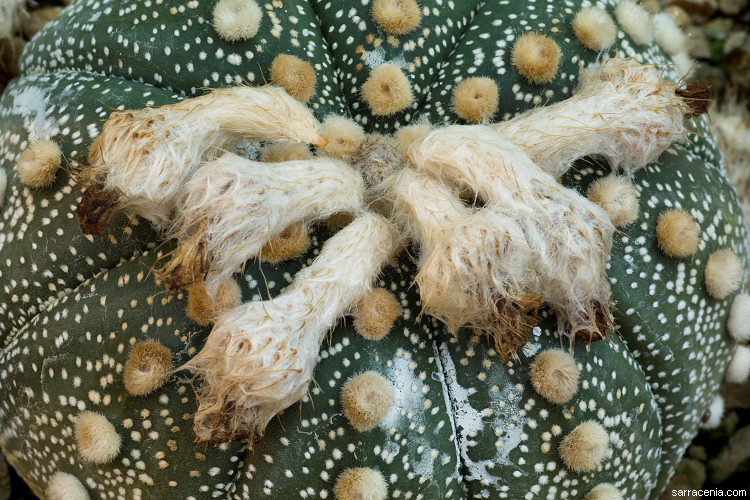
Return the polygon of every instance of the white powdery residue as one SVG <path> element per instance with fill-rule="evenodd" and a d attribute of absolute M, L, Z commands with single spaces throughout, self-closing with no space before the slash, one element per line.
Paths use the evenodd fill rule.
<path fill-rule="evenodd" d="M 11 113 L 27 119 L 30 123 L 30 139 L 41 138 L 47 138 L 54 134 L 58 131 L 57 124 L 53 121 L 48 121 L 46 116 L 45 101 L 45 95 L 43 91 L 35 87 L 27 87 L 15 96 Z"/>
<path fill-rule="evenodd" d="M 386 61 L 386 54 L 385 49 L 381 46 L 367 53 L 367 56 L 364 62 L 371 70 L 387 62 L 393 64 L 401 69 L 406 69 L 408 65 L 402 53 L 390 61 Z"/>
<path fill-rule="evenodd" d="M 413 432 L 405 443 L 392 441 L 390 429 L 403 429 L 412 425 L 416 428 L 425 425 L 423 417 L 424 408 L 423 404 L 424 400 L 421 390 L 412 391 L 413 386 L 421 389 L 423 382 L 417 377 L 409 366 L 410 360 L 403 357 L 396 356 L 392 358 L 391 364 L 384 376 L 392 384 L 394 395 L 394 403 L 390 410 L 383 419 L 379 426 L 384 432 L 386 440 L 382 446 L 384 452 L 392 456 L 398 455 L 401 451 L 401 445 L 404 445 L 409 456 L 413 472 L 431 481 L 434 475 L 434 465 L 435 459 L 431 455 L 430 438 Z M 423 448 L 421 454 L 417 451 L 419 447 Z M 409 419 L 405 423 L 402 418 Z"/>
<path fill-rule="evenodd" d="M 534 357 L 538 352 L 541 348 L 541 344 L 539 342 L 535 343 L 531 343 L 529 340 L 520 350 L 523 355 L 528 358 Z M 533 328 L 531 335 L 530 334 L 529 338 L 539 338 L 542 334 L 540 327 L 537 326 Z"/>

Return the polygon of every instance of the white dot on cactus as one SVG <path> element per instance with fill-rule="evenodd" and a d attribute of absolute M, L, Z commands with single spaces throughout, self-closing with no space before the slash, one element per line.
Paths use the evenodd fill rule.
<path fill-rule="evenodd" d="M 564 438 L 560 446 L 560 455 L 567 468 L 575 472 L 590 472 L 600 467 L 607 456 L 609 449 L 609 437 L 607 431 L 598 423 L 594 421 L 587 421 L 580 424 Z"/>
<path fill-rule="evenodd" d="M 262 11 L 255 0 L 220 0 L 213 9 L 213 26 L 221 38 L 227 41 L 232 42 L 253 38 L 258 32 L 263 15 Z"/>
<path fill-rule="evenodd" d="M 344 384 L 341 394 L 342 405 L 344 413 L 352 427 L 359 432 L 369 431 L 379 424 L 388 412 L 393 404 L 394 400 L 394 395 L 392 386 L 383 376 L 373 371 L 367 371 L 351 378 Z"/>
<path fill-rule="evenodd" d="M 268 143 L 262 147 L 260 151 L 259 160 L 268 163 L 274 163 L 286 161 L 303 160 L 311 159 L 312 155 L 307 145 L 288 141 Z"/>
<path fill-rule="evenodd" d="M 631 0 L 621 0 L 614 11 L 618 22 L 623 29 L 636 44 L 645 45 L 650 44 L 653 40 L 653 26 L 651 20 L 651 15 L 641 6 Z"/>
<path fill-rule="evenodd" d="M 322 154 L 343 160 L 347 160 L 357 149 L 365 137 L 364 129 L 352 119 L 346 117 L 334 115 L 330 115 L 324 119 L 319 131 L 320 136 L 329 141 L 328 145 L 319 151 Z"/>
<path fill-rule="evenodd" d="M 402 309 L 398 301 L 391 293 L 382 288 L 378 288 L 371 291 L 357 303 L 353 311 L 355 330 L 366 339 L 375 341 L 383 339 L 390 331 L 396 319 L 402 314 Z"/>
<path fill-rule="evenodd" d="M 172 354 L 170 350 L 158 341 L 149 340 L 136 343 L 128 356 L 124 369 L 123 382 L 128 393 L 135 396 L 147 395 L 162 386 L 172 374 L 173 367 Z"/>
<path fill-rule="evenodd" d="M 54 181 L 58 170 L 60 167 L 61 155 L 61 151 L 57 144 L 50 140 L 46 139 L 40 139 L 33 142 L 28 149 L 22 152 L 16 164 L 17 172 L 21 181 L 26 185 L 33 188 L 42 188 L 50 186 Z"/>
<path fill-rule="evenodd" d="M 730 383 L 734 383 L 741 384 L 748 380 L 750 373 L 750 348 L 743 345 L 738 345 L 731 361 L 727 369 L 725 376 L 725 380 Z"/>
<path fill-rule="evenodd" d="M 287 93 L 299 101 L 305 103 L 315 94 L 316 76 L 315 71 L 310 63 L 292 55 L 286 54 L 279 54 L 274 59 L 270 71 L 271 82 L 275 85 L 285 89 Z"/>
<path fill-rule="evenodd" d="M 606 176 L 594 182 L 589 188 L 587 195 L 589 200 L 599 205 L 606 211 L 614 225 L 619 227 L 626 226 L 637 219 L 639 210 L 638 203 L 638 195 L 634 186 L 630 183 L 626 177 L 618 176 Z"/>
<path fill-rule="evenodd" d="M 570 400 L 577 391 L 580 372 L 574 358 L 567 352 L 561 349 L 549 349 L 538 354 L 531 366 L 530 377 L 532 385 L 539 394 L 549 401 L 560 405 Z"/>
<path fill-rule="evenodd" d="M 681 209 L 672 209 L 662 213 L 659 217 L 656 228 L 656 232 L 657 244 L 664 253 L 670 257 L 681 258 L 692 255 L 697 250 L 700 239 L 700 227 L 693 217 L 688 213 Z"/>
<path fill-rule="evenodd" d="M 593 488 L 585 495 L 583 500 L 623 500 L 624 498 L 619 489 L 610 483 L 601 483 Z"/>
<path fill-rule="evenodd" d="M 741 260 L 734 252 L 729 249 L 723 249 L 715 252 L 710 255 L 707 261 L 704 276 L 706 287 L 709 294 L 716 299 L 720 299 L 724 298 L 739 288 L 743 277 L 744 267 Z"/>
<path fill-rule="evenodd" d="M 420 8 L 415 0 L 374 0 L 372 8 L 372 16 L 376 23 L 380 25 L 386 33 L 393 35 L 401 35 L 409 33 L 418 27 L 421 21 L 422 16 Z"/>
<path fill-rule="evenodd" d="M 483 77 L 473 77 L 464 79 L 455 88 L 452 95 L 452 105 L 456 114 L 464 120 L 470 123 L 481 123 L 490 120 L 496 112 L 498 107 L 499 91 L 497 84 L 491 78 Z"/>
<path fill-rule="evenodd" d="M 717 428 L 720 424 L 724 413 L 724 401 L 720 394 L 716 394 L 710 404 L 703 416 L 699 426 L 702 430 L 709 430 Z"/>
<path fill-rule="evenodd" d="M 512 64 L 520 74 L 532 83 L 541 84 L 548 83 L 556 74 L 561 54 L 561 50 L 555 41 L 545 35 L 534 33 L 525 33 L 516 40 L 512 50 Z"/>
<path fill-rule="evenodd" d="M 413 101 L 413 94 L 409 80 L 399 67 L 392 63 L 387 63 L 374 68 L 370 75 L 361 88 L 362 97 L 375 115 L 384 116 L 399 112 L 411 105 Z"/>
<path fill-rule="evenodd" d="M 232 278 L 227 278 L 221 282 L 213 294 L 209 295 L 204 287 L 200 284 L 191 287 L 188 297 L 188 303 L 186 307 L 186 313 L 188 317 L 202 326 L 206 326 L 215 322 L 218 316 L 223 312 L 233 308 L 241 304 L 242 300 L 240 288 Z"/>
<path fill-rule="evenodd" d="M 79 453 L 85 461 L 97 464 L 105 464 L 111 462 L 119 453 L 121 445 L 121 438 L 114 427 L 104 415 L 89 411 L 83 411 L 76 417 L 75 426 L 75 437 Z"/>
<path fill-rule="evenodd" d="M 735 297 L 732 304 L 727 322 L 727 329 L 730 336 L 739 342 L 750 340 L 750 296 L 746 293 L 741 293 Z"/>
<path fill-rule="evenodd" d="M 599 7 L 593 6 L 581 10 L 575 17 L 572 24 L 575 35 L 584 46 L 592 50 L 599 51 L 605 50 L 612 46 L 616 39 L 617 29 L 612 19 L 607 12 Z"/>
<path fill-rule="evenodd" d="M 687 41 L 687 37 L 677 24 L 674 19 L 669 13 L 657 13 L 653 17 L 654 34 L 657 42 L 667 54 L 671 56 L 675 55 L 686 50 Z"/>
<path fill-rule="evenodd" d="M 384 500 L 388 493 L 387 484 L 381 473 L 371 468 L 352 468 L 344 471 L 337 479 L 334 489 L 334 493 L 337 500 Z"/>
<path fill-rule="evenodd" d="M 311 242 L 308 229 L 306 225 L 302 223 L 297 223 L 289 226 L 282 231 L 279 235 L 272 238 L 263 246 L 258 256 L 259 261 L 275 264 L 301 256 L 309 249 Z"/>
<path fill-rule="evenodd" d="M 45 492 L 47 500 L 89 500 L 90 496 L 81 482 L 74 476 L 65 472 L 58 471 L 50 478 Z"/>

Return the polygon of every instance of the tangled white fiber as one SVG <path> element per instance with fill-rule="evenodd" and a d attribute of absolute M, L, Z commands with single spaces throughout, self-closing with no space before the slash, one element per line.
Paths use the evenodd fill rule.
<path fill-rule="evenodd" d="M 538 308 L 540 301 L 535 289 L 538 278 L 531 262 L 531 252 L 520 226 L 511 219 L 498 214 L 492 207 L 476 210 L 468 207 L 446 186 L 427 175 L 406 168 L 386 179 L 383 187 L 391 199 L 393 218 L 419 246 L 419 271 L 417 279 L 424 311 L 443 321 L 451 332 L 456 333 L 459 328 L 466 325 L 492 333 L 498 353 L 507 361 L 509 355 L 525 343 L 529 331 L 536 321 L 530 314 Z"/>
<path fill-rule="evenodd" d="M 277 413 L 300 399 L 306 392 L 311 379 L 322 340 L 338 319 L 371 290 L 371 284 L 399 244 L 398 233 L 387 219 L 371 213 L 364 213 L 326 242 L 313 264 L 298 273 L 294 281 L 282 294 L 271 300 L 249 302 L 231 310 L 219 317 L 202 351 L 183 367 L 194 371 L 202 383 L 199 390 L 199 408 L 194 421 L 195 442 L 221 443 L 231 440 L 244 440 L 252 443 L 261 437 L 268 422 Z"/>
<path fill-rule="evenodd" d="M 588 340 L 600 339 L 611 325 L 610 306 L 610 288 L 605 269 L 612 241 L 613 227 L 606 212 L 574 191 L 558 184 L 554 177 L 540 169 L 520 148 L 510 143 L 488 126 L 451 126 L 437 129 L 409 148 L 408 155 L 419 170 L 433 173 L 462 188 L 468 188 L 487 204 L 482 210 L 500 220 L 514 221 L 520 229 L 508 235 L 523 235 L 522 244 L 515 247 L 513 252 L 524 252 L 538 282 L 534 289 L 557 314 L 560 330 L 579 335 Z M 524 262 L 517 255 L 513 262 Z M 524 276 L 519 282 L 528 281 Z"/>
<path fill-rule="evenodd" d="M 559 177 L 568 170 L 574 161 L 585 156 L 605 158 L 613 168 L 631 172 L 657 160 L 660 154 L 674 142 L 685 142 L 688 131 L 684 124 L 684 117 L 690 110 L 690 104 L 679 95 L 678 85 L 664 80 L 656 65 L 642 65 L 631 58 L 609 58 L 597 67 L 582 69 L 580 87 L 571 98 L 549 106 L 537 107 L 528 113 L 491 126 L 508 141 L 521 147 L 538 166 L 555 177 Z"/>
<path fill-rule="evenodd" d="M 338 160 L 322 158 L 281 162 L 272 164 L 253 161 L 228 153 L 214 161 L 206 164 L 184 185 L 184 194 L 178 203 L 173 227 L 167 234 L 178 239 L 180 243 L 170 260 L 157 274 L 170 290 L 189 285 L 196 281 L 205 280 L 204 287 L 209 294 L 249 258 L 255 257 L 270 239 L 280 234 L 290 225 L 327 217 L 337 212 L 356 212 L 361 210 L 364 187 L 363 179 L 353 168 Z"/>
<path fill-rule="evenodd" d="M 229 149 L 233 141 L 240 139 L 261 141 L 288 140 L 323 147 L 327 142 L 316 133 L 317 121 L 307 108 L 278 87 L 235 87 L 215 90 L 204 96 L 188 99 L 172 105 L 112 113 L 105 123 L 101 134 L 92 145 L 89 152 L 89 166 L 80 172 L 81 179 L 87 188 L 78 206 L 77 213 L 83 232 L 101 234 L 116 213 L 121 210 L 131 215 L 140 215 L 162 230 L 170 221 L 174 207 L 183 185 L 202 164 Z"/>

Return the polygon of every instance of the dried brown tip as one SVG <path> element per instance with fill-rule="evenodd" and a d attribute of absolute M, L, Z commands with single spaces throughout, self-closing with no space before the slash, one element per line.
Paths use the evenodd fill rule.
<path fill-rule="evenodd" d="M 200 235 L 205 232 L 200 230 L 194 236 L 180 244 L 167 264 L 156 272 L 156 276 L 165 286 L 168 290 L 173 291 L 189 286 L 204 279 L 209 271 L 212 258 L 208 253 L 206 241 Z"/>
<path fill-rule="evenodd" d="M 489 327 L 484 329 L 490 331 L 493 337 L 495 349 L 500 356 L 502 364 L 507 364 L 511 357 L 517 358 L 517 350 L 525 345 L 533 328 L 540 321 L 536 314 L 541 305 L 542 299 L 541 295 L 530 294 L 513 300 L 501 299 L 495 302 L 494 307 L 489 308 Z"/>
<path fill-rule="evenodd" d="M 76 208 L 76 215 L 78 219 L 81 230 L 84 234 L 93 234 L 102 235 L 105 229 L 107 228 L 118 211 L 120 198 L 118 194 L 113 191 L 104 189 L 99 185 L 89 185 L 83 193 L 82 197 Z"/>
<path fill-rule="evenodd" d="M 218 446 L 228 442 L 245 441 L 252 449 L 252 445 L 261 442 L 263 432 L 261 427 L 250 424 L 250 422 L 267 421 L 263 415 L 252 415 L 248 413 L 258 414 L 257 409 L 246 409 L 238 410 L 231 400 L 219 408 L 208 403 L 204 405 L 208 407 L 198 411 L 194 416 L 194 444 L 210 444 L 214 446 Z M 204 406 L 203 397 L 199 395 L 199 405 Z M 244 412 L 243 418 L 236 417 Z"/>
<path fill-rule="evenodd" d="M 686 117 L 692 117 L 707 113 L 712 96 L 712 92 L 710 88 L 704 87 L 692 83 L 687 85 L 683 88 L 679 88 L 675 91 L 676 95 L 682 98 L 690 110 Z"/>
<path fill-rule="evenodd" d="M 590 325 L 594 328 L 586 328 L 576 329 L 575 335 L 585 341 L 589 344 L 606 338 L 606 334 L 607 330 L 614 330 L 614 322 L 609 307 L 596 301 L 596 303 L 592 304 L 591 309 L 588 314 Z"/>

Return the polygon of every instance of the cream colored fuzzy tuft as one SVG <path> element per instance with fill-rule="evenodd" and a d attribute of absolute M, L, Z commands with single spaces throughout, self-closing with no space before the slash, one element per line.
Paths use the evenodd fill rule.
<path fill-rule="evenodd" d="M 654 35 L 657 42 L 666 53 L 673 56 L 681 52 L 687 52 L 687 37 L 677 24 L 673 16 L 668 13 L 662 12 L 654 15 L 652 19 L 654 30 Z"/>
<path fill-rule="evenodd" d="M 405 156 L 409 147 L 414 143 L 421 140 L 425 137 L 432 131 L 434 127 L 426 121 L 421 121 L 414 124 L 399 128 L 395 133 L 394 137 L 396 144 L 396 148 L 401 154 Z"/>
<path fill-rule="evenodd" d="M 730 383 L 741 384 L 747 381 L 750 374 L 750 348 L 743 345 L 738 345 L 725 374 L 725 380 Z"/>
<path fill-rule="evenodd" d="M 642 65 L 633 59 L 609 58 L 597 66 L 582 70 L 580 87 L 572 97 L 550 106 L 538 107 L 528 113 L 492 126 L 511 142 L 521 147 L 537 165 L 555 177 L 559 177 L 567 171 L 575 160 L 587 156 L 606 158 L 614 170 L 621 169 L 629 173 L 656 161 L 662 152 L 672 144 L 685 142 L 687 130 L 684 125 L 684 117 L 691 111 L 685 101 L 675 93 L 677 85 L 663 80 L 661 70 L 653 65 Z"/>
<path fill-rule="evenodd" d="M 631 0 L 621 0 L 614 11 L 618 22 L 623 29 L 636 44 L 643 45 L 650 44 L 653 40 L 653 26 L 651 20 L 651 15 L 641 6 Z"/>
<path fill-rule="evenodd" d="M 682 209 L 671 209 L 660 214 L 656 228 L 656 233 L 657 243 L 659 247 L 666 255 L 676 258 L 683 258 L 692 255 L 697 251 L 700 240 L 700 226 L 690 214 Z"/>
<path fill-rule="evenodd" d="M 106 464 L 112 462 L 120 452 L 121 444 L 121 438 L 114 427 L 104 415 L 89 411 L 83 411 L 75 418 L 75 436 L 78 452 L 85 461 L 95 464 Z"/>
<path fill-rule="evenodd" d="M 422 16 L 421 10 L 416 0 L 374 0 L 372 7 L 372 15 L 375 22 L 381 26 L 386 33 L 393 35 L 403 35 L 411 32 L 419 26 Z"/>
<path fill-rule="evenodd" d="M 293 142 L 284 141 L 267 144 L 262 147 L 260 151 L 259 160 L 266 163 L 273 163 L 298 160 L 307 160 L 313 157 L 307 145 Z"/>
<path fill-rule="evenodd" d="M 339 319 L 371 289 L 371 284 L 399 244 L 399 237 L 394 228 L 385 218 L 366 212 L 328 240 L 313 263 L 298 273 L 292 284 L 272 300 L 246 303 L 222 315 L 217 321 L 202 351 L 183 367 L 194 371 L 201 382 L 199 390 L 199 407 L 194 420 L 196 442 L 221 443 L 231 440 L 245 440 L 251 443 L 261 437 L 268 422 L 278 413 L 305 395 L 312 377 L 321 342 Z"/>
<path fill-rule="evenodd" d="M 639 211 L 638 202 L 638 194 L 635 188 L 627 178 L 618 176 L 608 176 L 597 180 L 588 189 L 587 197 L 590 201 L 599 205 L 606 211 L 614 225 L 619 227 L 623 227 L 632 223 L 637 219 Z"/>
<path fill-rule="evenodd" d="M 720 394 L 716 394 L 710 404 L 702 418 L 699 428 L 706 430 L 716 429 L 721 423 L 724 412 L 725 405 L 722 397 Z"/>
<path fill-rule="evenodd" d="M 303 103 L 308 102 L 315 92 L 316 78 L 316 74 L 314 69 L 310 63 L 292 55 L 284 54 L 280 54 L 274 58 L 270 71 L 271 82 L 275 85 L 283 88 L 293 97 Z"/>
<path fill-rule="evenodd" d="M 549 349 L 538 354 L 531 366 L 530 373 L 530 378 L 532 385 L 537 392 L 550 402 L 557 404 L 562 404 L 570 401 L 577 391 L 580 372 L 576 362 L 570 353 L 560 349 Z"/>
<path fill-rule="evenodd" d="M 52 475 L 47 485 L 45 492 L 47 500 L 89 500 L 90 496 L 81 481 L 71 474 L 59 471 Z"/>
<path fill-rule="evenodd" d="M 48 139 L 39 139 L 32 142 L 29 148 L 22 152 L 16 164 L 17 173 L 22 183 L 32 188 L 45 188 L 51 186 L 54 182 L 61 163 L 61 151 L 58 145 L 54 142 Z"/>
<path fill-rule="evenodd" d="M 263 12 L 255 0 L 219 0 L 213 11 L 213 26 L 221 38 L 229 42 L 234 42 L 251 39 L 257 34 L 263 17 Z"/>
<path fill-rule="evenodd" d="M 383 187 L 392 203 L 393 216 L 409 238 L 419 245 L 419 270 L 416 280 L 425 312 L 445 323 L 450 332 L 456 334 L 460 327 L 469 326 L 489 332 L 493 336 L 496 348 L 504 361 L 526 342 L 529 332 L 536 322 L 533 313 L 540 303 L 534 287 L 537 278 L 531 269 L 531 252 L 521 229 L 512 219 L 491 209 L 485 209 L 477 212 L 470 209 L 449 189 L 430 177 L 406 168 L 387 179 Z"/>
<path fill-rule="evenodd" d="M 320 151 L 322 154 L 347 161 L 356 150 L 365 138 L 365 133 L 363 128 L 353 120 L 346 117 L 334 115 L 329 115 L 323 122 L 320 129 L 320 135 L 329 141 L 328 145 Z"/>
<path fill-rule="evenodd" d="M 123 379 L 124 385 L 129 394 L 136 396 L 148 395 L 163 385 L 171 376 L 173 369 L 172 353 L 169 349 L 158 341 L 149 340 L 136 343 L 128 356 L 124 369 Z"/>
<path fill-rule="evenodd" d="M 534 33 L 525 33 L 516 40 L 512 50 L 511 61 L 516 70 L 529 81 L 536 84 L 544 84 L 550 82 L 556 74 L 561 54 L 561 50 L 555 41 L 545 35 Z"/>
<path fill-rule="evenodd" d="M 258 256 L 259 260 L 273 264 L 277 264 L 281 262 L 301 256 L 309 249 L 311 242 L 308 229 L 305 224 L 300 223 L 296 223 L 287 227 L 277 236 L 269 240 L 262 248 Z"/>
<path fill-rule="evenodd" d="M 583 500 L 624 500 L 624 497 L 618 488 L 610 483 L 601 483 L 593 488 L 584 496 Z"/>
<path fill-rule="evenodd" d="M 466 225 L 466 230 L 490 249 L 496 244 L 505 252 L 497 266 L 499 275 L 491 277 L 505 293 L 488 297 L 502 297 L 510 290 L 525 290 L 521 296 L 541 295 L 541 300 L 551 306 L 557 315 L 560 329 L 579 335 L 590 341 L 601 338 L 611 326 L 611 292 L 605 270 L 614 231 L 604 210 L 572 190 L 562 186 L 552 177 L 536 166 L 522 150 L 507 141 L 490 127 L 478 126 L 452 126 L 436 129 L 423 140 L 410 148 L 408 155 L 419 169 L 439 174 L 459 187 L 471 190 L 487 204 L 480 216 L 491 218 L 481 224 Z M 491 276 L 488 272 L 479 270 L 488 265 L 479 260 L 474 270 L 464 270 L 458 274 L 465 287 L 477 290 L 474 275 Z M 452 251 L 460 253 L 452 258 L 460 260 L 461 245 L 453 245 L 450 240 L 459 236 L 444 236 L 444 244 Z M 462 304 L 453 298 L 456 307 L 476 308 L 478 305 Z M 481 234 L 497 234 L 497 243 Z M 485 300 L 473 300 L 477 304 L 486 304 Z M 444 210 L 434 210 L 443 215 Z"/>
<path fill-rule="evenodd" d="M 122 210 L 131 215 L 141 215 L 163 230 L 171 220 L 176 203 L 186 183 L 204 162 L 227 150 L 236 139 L 262 141 L 287 140 L 320 146 L 328 143 L 317 134 L 317 121 L 309 110 L 278 87 L 267 86 L 259 88 L 235 87 L 215 90 L 207 95 L 160 107 L 112 113 L 104 125 L 102 133 L 92 146 L 89 156 L 90 165 L 79 172 L 86 189 L 76 212 L 84 232 L 101 234 L 117 211 Z"/>
<path fill-rule="evenodd" d="M 576 15 L 572 24 L 575 35 L 584 46 L 592 50 L 599 51 L 603 51 L 608 49 L 615 43 L 617 32 L 617 28 L 609 14 L 599 7 L 595 6 L 582 9 Z"/>
<path fill-rule="evenodd" d="M 219 316 L 223 313 L 238 306 L 242 303 L 242 296 L 240 288 L 235 280 L 230 277 L 218 284 L 215 293 L 209 295 L 202 283 L 197 284 L 191 287 L 188 297 L 188 303 L 186 307 L 186 315 L 197 323 L 202 326 L 207 326 L 214 323 Z"/>
<path fill-rule="evenodd" d="M 482 123 L 491 120 L 498 108 L 499 96 L 499 90 L 497 84 L 491 78 L 483 77 L 471 77 L 463 80 L 455 87 L 452 96 L 452 106 L 456 114 L 468 123 Z"/>
<path fill-rule="evenodd" d="M 229 153 L 215 161 L 205 164 L 184 187 L 184 194 L 178 206 L 176 223 L 169 236 L 178 238 L 180 243 L 168 263 L 156 274 L 172 290 L 202 280 L 209 295 L 213 294 L 218 284 L 230 276 L 248 259 L 256 256 L 265 244 L 292 224 L 325 218 L 340 211 L 355 211 L 361 209 L 364 187 L 363 179 L 354 169 L 339 161 L 325 158 L 269 164 L 247 160 Z"/>
<path fill-rule="evenodd" d="M 744 342 L 750 340 L 750 296 L 746 292 L 736 295 L 732 303 L 729 316 L 727 322 L 727 329 L 731 337 L 740 342 Z"/>
<path fill-rule="evenodd" d="M 377 67 L 371 71 L 370 75 L 361 88 L 362 97 L 369 107 L 374 115 L 381 116 L 392 115 L 405 109 L 411 105 L 414 99 L 410 83 L 408 78 L 399 67 L 392 63 L 387 63 Z"/>
<path fill-rule="evenodd" d="M 395 141 L 390 137 L 377 134 L 372 134 L 367 136 L 350 158 L 351 165 L 363 175 L 368 191 L 368 195 L 380 195 L 380 187 L 384 180 L 402 168 L 404 159 L 395 148 Z"/>
<path fill-rule="evenodd" d="M 580 424 L 564 438 L 560 446 L 560 455 L 567 468 L 575 472 L 591 472 L 601 467 L 609 452 L 609 435 L 602 425 L 594 421 L 587 421 Z"/>
<path fill-rule="evenodd" d="M 351 378 L 342 386 L 341 399 L 344 414 L 352 427 L 359 432 L 365 432 L 371 430 L 381 422 L 392 406 L 394 401 L 394 394 L 392 385 L 381 375 L 373 371 L 367 371 Z"/>
<path fill-rule="evenodd" d="M 2 207 L 4 200 L 6 190 L 7 186 L 7 174 L 5 169 L 0 168 L 0 207 Z"/>
<path fill-rule="evenodd" d="M 378 288 L 371 291 L 360 300 L 355 306 L 353 310 L 354 324 L 356 331 L 366 339 L 376 341 L 383 339 L 390 331 L 394 323 L 402 315 L 402 308 L 395 296 L 383 288 Z"/>
<path fill-rule="evenodd" d="M 672 60 L 679 74 L 681 75 L 682 79 L 686 79 L 691 75 L 696 64 L 696 61 L 691 58 L 686 51 L 682 51 L 672 56 Z"/>
<path fill-rule="evenodd" d="M 712 253 L 707 260 L 704 276 L 707 291 L 713 297 L 717 299 L 722 299 L 740 288 L 744 273 L 744 267 L 741 260 L 734 252 L 729 249 L 722 249 Z"/>
<path fill-rule="evenodd" d="M 388 489 L 386 481 L 381 473 L 370 468 L 351 468 L 344 471 L 338 478 L 334 487 L 334 493 L 337 500 L 386 500 L 388 493 Z"/>

